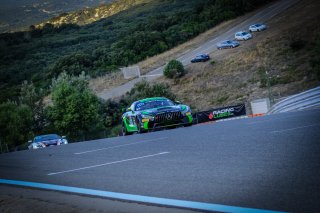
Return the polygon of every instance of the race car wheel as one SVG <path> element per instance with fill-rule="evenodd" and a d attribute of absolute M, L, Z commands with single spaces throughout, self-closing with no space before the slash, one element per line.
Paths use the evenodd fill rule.
<path fill-rule="evenodd" d="M 192 123 L 187 123 L 189 124 L 184 124 L 184 127 L 188 127 L 192 126 Z"/>
<path fill-rule="evenodd" d="M 124 124 L 122 124 L 122 132 L 121 130 L 122 136 L 132 135 L 131 134 L 133 133 L 127 132 L 126 128 Z"/>

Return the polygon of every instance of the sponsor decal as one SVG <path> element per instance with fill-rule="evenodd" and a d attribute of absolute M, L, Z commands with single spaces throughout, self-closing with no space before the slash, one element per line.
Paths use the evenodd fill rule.
<path fill-rule="evenodd" d="M 194 114 L 193 115 L 195 122 L 201 123 L 205 122 L 218 120 L 220 119 L 234 117 L 239 116 L 246 115 L 245 105 L 244 104 L 240 104 L 238 105 L 232 106 L 215 109 L 210 110 L 196 113 Z"/>
<path fill-rule="evenodd" d="M 212 120 L 214 117 L 212 111 L 209 115 L 209 119 Z"/>
<path fill-rule="evenodd" d="M 221 118 L 233 116 L 234 114 L 233 112 L 235 111 L 234 107 L 229 107 L 231 108 L 227 108 L 219 110 L 214 110 L 211 114 L 210 112 L 209 119 L 216 118 L 216 119 Z"/>
<path fill-rule="evenodd" d="M 172 120 L 173 115 L 170 113 L 169 112 L 166 116 L 167 121 L 168 120 Z"/>

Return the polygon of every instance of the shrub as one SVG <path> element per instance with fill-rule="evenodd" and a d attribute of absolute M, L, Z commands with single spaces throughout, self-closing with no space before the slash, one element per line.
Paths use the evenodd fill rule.
<path fill-rule="evenodd" d="M 166 66 L 164 70 L 164 75 L 168 78 L 178 78 L 184 75 L 185 73 L 184 67 L 183 67 L 182 63 L 176 60 L 171 60 Z"/>

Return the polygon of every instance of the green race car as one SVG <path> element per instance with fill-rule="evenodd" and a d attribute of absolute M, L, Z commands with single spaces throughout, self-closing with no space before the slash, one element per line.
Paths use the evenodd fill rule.
<path fill-rule="evenodd" d="M 160 97 L 155 97 L 153 98 L 149 98 L 137 101 L 132 104 L 122 116 L 122 135 L 127 135 L 131 134 L 135 132 L 142 133 L 147 131 L 166 127 L 181 126 L 191 126 L 193 119 L 190 107 L 182 104 L 178 102 L 174 102 L 166 98 Z"/>

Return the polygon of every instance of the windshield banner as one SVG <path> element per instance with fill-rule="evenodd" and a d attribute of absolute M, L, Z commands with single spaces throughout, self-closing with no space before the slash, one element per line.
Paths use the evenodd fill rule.
<path fill-rule="evenodd" d="M 240 105 L 226 107 L 200 112 L 194 114 L 195 121 L 198 123 L 213 121 L 221 119 L 229 118 L 233 117 L 246 115 L 246 113 L 245 104 L 238 104 Z"/>

